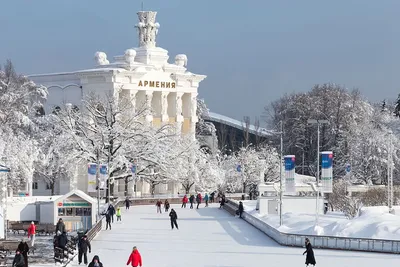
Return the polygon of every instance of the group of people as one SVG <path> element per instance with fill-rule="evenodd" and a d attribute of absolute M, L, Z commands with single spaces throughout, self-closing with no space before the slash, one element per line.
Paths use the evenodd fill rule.
<path fill-rule="evenodd" d="M 192 209 L 194 208 L 194 204 L 196 201 L 197 205 L 196 209 L 199 209 L 199 207 L 203 200 L 205 203 L 205 207 L 208 207 L 209 201 L 214 202 L 214 194 L 215 194 L 214 192 L 210 194 L 210 196 L 206 193 L 203 199 L 201 193 L 198 193 L 195 197 L 192 193 L 188 199 L 187 195 L 185 195 L 182 199 L 182 204 L 181 208 L 186 208 L 187 203 L 189 202 L 190 204 L 190 209 Z"/>
<path fill-rule="evenodd" d="M 106 230 L 110 229 L 111 231 L 111 223 L 114 223 L 114 215 L 116 215 L 117 221 L 122 221 L 121 210 L 118 206 L 116 210 L 112 204 L 111 203 L 107 209 L 108 210 L 101 215 L 104 215 L 106 219 Z M 129 206 L 126 208 L 129 209 Z"/>
<path fill-rule="evenodd" d="M 22 239 L 17 248 L 15 257 L 14 258 L 12 265 L 14 267 L 28 267 L 28 254 L 30 249 L 28 244 L 27 243 L 24 239 Z"/>

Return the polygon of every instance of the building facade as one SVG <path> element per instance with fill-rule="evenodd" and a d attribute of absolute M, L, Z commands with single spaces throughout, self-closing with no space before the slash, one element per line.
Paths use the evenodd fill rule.
<path fill-rule="evenodd" d="M 127 49 L 124 54 L 113 57 L 114 61 L 110 63 L 105 52 L 95 52 L 95 59 L 96 64 L 95 68 L 71 72 L 34 75 L 29 76 L 33 81 L 48 87 L 49 95 L 45 107 L 46 113 L 52 112 L 54 108 L 67 104 L 71 104 L 80 107 L 84 96 L 92 92 L 101 95 L 112 95 L 117 99 L 124 97 L 131 99 L 133 107 L 141 107 L 145 105 L 153 112 L 146 114 L 146 120 L 156 128 L 164 124 L 173 124 L 178 132 L 195 136 L 195 129 L 198 118 L 196 117 L 198 88 L 200 83 L 207 76 L 190 73 L 187 69 L 188 57 L 183 54 L 176 55 L 172 64 L 168 62 L 169 58 L 168 51 L 156 45 L 156 39 L 160 25 L 156 20 L 156 12 L 150 11 L 141 11 L 137 13 L 139 21 L 136 25 L 139 40 L 138 47 Z M 84 164 L 77 172 L 76 176 L 67 186 L 64 182 L 58 186 L 59 194 L 64 194 L 74 189 L 79 189 L 87 193 L 87 168 Z M 179 185 L 160 185 L 157 189 L 157 193 L 178 193 Z M 148 185 L 139 183 L 135 185 L 139 192 L 144 193 L 148 191 Z M 39 190 L 46 187 L 38 181 L 35 187 L 44 195 L 47 190 Z M 113 186 L 117 195 L 124 185 Z M 27 187 L 35 194 L 32 183 Z M 132 191 L 134 187 L 129 187 Z"/>

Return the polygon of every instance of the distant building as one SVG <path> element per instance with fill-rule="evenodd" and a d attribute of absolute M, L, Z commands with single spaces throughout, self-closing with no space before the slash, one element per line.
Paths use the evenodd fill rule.
<path fill-rule="evenodd" d="M 188 60 L 187 56 L 183 54 L 176 55 L 173 63 L 168 63 L 169 56 L 167 50 L 156 46 L 156 37 L 160 26 L 156 21 L 156 12 L 150 11 L 141 11 L 137 13 L 140 22 L 135 26 L 138 31 L 139 47 L 127 49 L 123 55 L 115 56 L 114 61 L 110 63 L 104 51 L 95 53 L 96 66 L 91 69 L 60 73 L 32 75 L 28 77 L 38 84 L 42 84 L 48 88 L 49 94 L 45 109 L 46 113 L 52 112 L 55 108 L 61 108 L 67 103 L 80 107 L 83 96 L 90 92 L 95 92 L 99 94 L 112 94 L 117 97 L 130 96 L 133 106 L 148 105 L 154 112 L 146 116 L 146 120 L 156 127 L 168 123 L 175 125 L 177 131 L 195 136 L 196 123 L 198 119 L 196 115 L 198 88 L 200 83 L 207 76 L 190 73 L 186 68 Z M 88 188 L 87 174 L 88 170 L 86 164 L 82 163 L 77 171 L 76 177 L 71 181 L 59 183 L 56 187 L 56 194 L 64 194 L 75 188 L 87 192 Z M 181 186 L 177 184 L 157 185 L 156 193 L 177 193 Z M 44 182 L 38 181 L 33 184 L 29 184 L 28 188 L 29 192 L 44 194 L 49 192 Z M 139 182 L 135 185 L 140 194 L 149 192 L 149 185 L 143 182 Z M 125 186 L 122 180 L 114 188 L 114 194 L 119 195 L 123 194 Z M 130 194 L 133 187 L 129 186 Z"/>

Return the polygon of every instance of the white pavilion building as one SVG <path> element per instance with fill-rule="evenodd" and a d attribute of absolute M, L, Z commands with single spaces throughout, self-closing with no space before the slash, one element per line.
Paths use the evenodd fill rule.
<path fill-rule="evenodd" d="M 123 55 L 114 56 L 114 62 L 110 63 L 105 52 L 95 52 L 96 65 L 93 69 L 81 70 L 73 72 L 32 75 L 28 77 L 38 84 L 42 84 L 48 88 L 49 94 L 45 107 L 46 114 L 52 111 L 56 106 L 61 107 L 68 103 L 80 107 L 83 96 L 91 92 L 99 94 L 113 94 L 116 98 L 127 96 L 132 100 L 132 105 L 138 107 L 144 105 L 151 106 L 152 114 L 146 116 L 146 120 L 156 127 L 166 123 L 171 123 L 175 125 L 177 131 L 194 136 L 197 119 L 196 115 L 198 90 L 199 84 L 207 76 L 190 73 L 187 69 L 187 56 L 183 54 L 176 55 L 174 63 L 168 63 L 169 56 L 167 50 L 156 46 L 156 38 L 160 25 L 156 21 L 156 12 L 150 11 L 138 11 L 139 23 L 135 26 L 138 31 L 139 47 L 127 49 Z M 82 163 L 71 182 L 62 182 L 55 187 L 55 194 L 63 194 L 76 189 L 87 192 L 88 186 L 87 164 Z M 46 195 L 50 193 L 45 184 L 39 181 L 34 183 L 30 182 L 28 188 L 30 195 Z M 167 185 L 159 185 L 155 193 L 163 193 L 176 194 L 180 189 L 180 185 L 169 184 Z M 144 194 L 149 192 L 149 185 L 139 182 L 136 186 L 138 193 Z M 114 185 L 114 194 L 120 195 L 124 193 L 124 184 Z"/>

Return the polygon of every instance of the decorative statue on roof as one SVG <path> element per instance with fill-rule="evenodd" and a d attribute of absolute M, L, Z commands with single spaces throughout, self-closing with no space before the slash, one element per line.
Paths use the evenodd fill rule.
<path fill-rule="evenodd" d="M 140 47 L 144 47 L 151 48 L 156 46 L 156 36 L 157 36 L 160 25 L 155 21 L 157 12 L 151 11 L 141 11 L 137 13 L 139 19 L 139 23 L 134 26 L 138 29 L 139 37 L 139 45 Z"/>
<path fill-rule="evenodd" d="M 107 57 L 106 53 L 102 52 L 96 52 L 95 54 L 95 58 L 97 65 L 108 65 L 109 63 L 108 59 L 107 61 Z"/>
<path fill-rule="evenodd" d="M 185 67 L 187 66 L 187 62 L 188 60 L 186 55 L 184 54 L 178 54 L 177 56 L 176 54 L 175 61 L 175 65 L 182 66 L 180 67 Z"/>
<path fill-rule="evenodd" d="M 191 116 L 196 116 L 197 114 L 196 115 L 197 111 L 197 96 L 192 94 L 191 103 Z"/>
<path fill-rule="evenodd" d="M 133 66 L 134 64 L 134 60 L 136 56 L 136 51 L 133 49 L 127 49 L 125 52 L 124 56 L 125 60 L 129 67 Z"/>
<path fill-rule="evenodd" d="M 182 96 L 178 93 L 176 97 L 176 115 L 182 115 Z"/>

